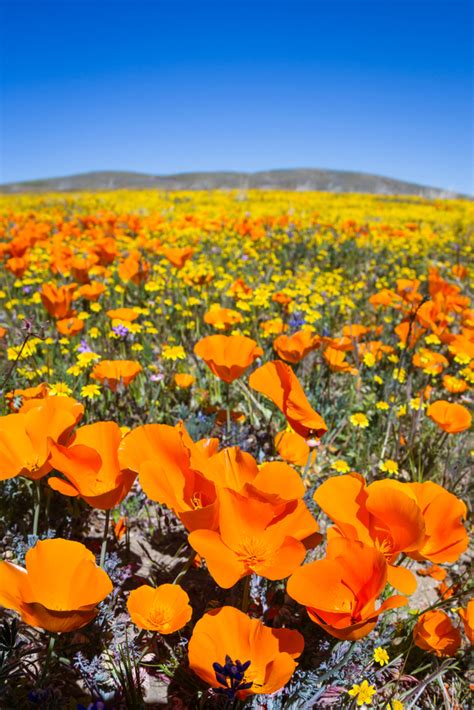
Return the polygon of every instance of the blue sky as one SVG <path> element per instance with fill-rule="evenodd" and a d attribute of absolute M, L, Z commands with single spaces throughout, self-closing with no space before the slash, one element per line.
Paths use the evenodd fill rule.
<path fill-rule="evenodd" d="M 320 167 L 371 172 L 466 192 L 473 193 L 472 4 L 463 0 L 194 0 L 0 0 L 2 33 L 0 182 L 106 169 L 131 170 L 162 174 L 192 170 L 254 170 L 284 167 Z"/>

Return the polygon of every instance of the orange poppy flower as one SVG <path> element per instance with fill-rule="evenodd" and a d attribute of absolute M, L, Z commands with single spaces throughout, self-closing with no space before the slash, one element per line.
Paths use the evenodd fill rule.
<path fill-rule="evenodd" d="M 351 365 L 346 359 L 346 352 L 329 347 L 324 350 L 323 355 L 324 360 L 326 361 L 331 371 L 336 372 L 346 372 L 354 375 L 358 375 L 358 370 Z"/>
<path fill-rule="evenodd" d="M 74 437 L 67 446 L 52 444 L 50 461 L 53 468 L 63 474 L 66 480 L 52 476 L 48 481 L 50 487 L 66 496 L 80 496 L 92 507 L 105 510 L 112 508 L 123 500 L 129 491 L 136 477 L 136 473 L 120 466 L 118 451 L 122 440 L 120 428 L 115 422 L 97 422 L 79 428 Z"/>
<path fill-rule="evenodd" d="M 42 383 L 36 386 L 23 389 L 16 389 L 6 394 L 5 396 L 10 405 L 10 409 L 19 409 L 23 403 L 31 399 L 43 399 L 47 397 L 51 388 L 48 383 Z"/>
<path fill-rule="evenodd" d="M 189 664 L 192 670 L 219 693 L 230 699 L 236 698 L 243 699 L 252 694 L 272 694 L 284 686 L 290 679 L 297 665 L 296 659 L 301 655 L 304 647 L 304 637 L 297 631 L 284 628 L 272 628 L 264 626 L 259 620 L 250 618 L 234 607 L 226 606 L 207 613 L 196 623 L 188 646 Z"/>
<path fill-rule="evenodd" d="M 292 429 L 306 439 L 315 436 L 319 438 L 327 431 L 327 427 L 321 416 L 313 410 L 307 399 L 300 383 L 290 366 L 280 361 L 272 361 L 262 366 L 253 372 L 249 379 L 249 385 L 254 389 L 269 398 L 280 410 L 285 416 Z"/>
<path fill-rule="evenodd" d="M 63 319 L 71 317 L 74 313 L 71 306 L 75 290 L 76 290 L 76 284 L 72 284 L 64 285 L 59 287 L 52 283 L 44 283 L 40 295 L 43 305 L 51 316 L 57 319 Z"/>
<path fill-rule="evenodd" d="M 347 336 L 337 337 L 339 338 L 334 338 L 323 336 L 320 341 L 325 345 L 332 349 L 343 352 L 348 352 L 354 350 L 354 341 Z"/>
<path fill-rule="evenodd" d="M 73 336 L 77 334 L 83 330 L 85 324 L 83 320 L 79 318 L 75 317 L 61 319 L 56 321 L 56 327 L 59 333 L 66 336 Z"/>
<path fill-rule="evenodd" d="M 190 247 L 184 247 L 180 248 L 176 247 L 164 248 L 162 251 L 163 254 L 168 260 L 172 265 L 179 269 L 181 269 L 188 260 L 192 257 L 194 253 L 194 249 Z"/>
<path fill-rule="evenodd" d="M 204 314 L 204 322 L 212 326 L 218 330 L 226 330 L 235 325 L 243 322 L 243 318 L 240 313 L 231 309 L 218 307 L 214 308 L 212 308 Z"/>
<path fill-rule="evenodd" d="M 120 517 L 114 527 L 114 535 L 119 542 L 127 532 L 128 524 L 128 517 Z"/>
<path fill-rule="evenodd" d="M 395 333 L 403 344 L 408 345 L 409 348 L 413 348 L 414 346 L 426 331 L 418 324 L 412 320 L 404 320 L 394 328 Z"/>
<path fill-rule="evenodd" d="M 412 594 L 416 588 L 416 579 L 411 571 L 403 567 L 394 566 L 399 554 L 416 552 L 425 540 L 425 524 L 422 512 L 412 491 L 407 484 L 390 480 L 377 481 L 367 486 L 363 477 L 356 473 L 328 478 L 315 492 L 314 500 L 337 526 L 328 531 L 329 538 L 340 535 L 351 539 L 355 539 L 377 548 L 384 556 L 388 564 L 387 574 L 389 583 L 404 594 Z"/>
<path fill-rule="evenodd" d="M 177 387 L 182 389 L 186 389 L 190 387 L 194 384 L 195 380 L 194 376 L 188 373 L 176 373 L 174 376 L 174 381 Z"/>
<path fill-rule="evenodd" d="M 277 337 L 274 341 L 273 346 L 279 357 L 283 360 L 290 363 L 295 364 L 301 361 L 308 354 L 319 346 L 320 340 L 311 331 L 305 330 L 301 330 L 289 336 L 283 334 Z"/>
<path fill-rule="evenodd" d="M 140 483 L 149 498 L 169 507 L 179 518 L 188 530 L 217 526 L 217 504 L 214 484 L 201 473 L 205 465 L 207 457 L 215 452 L 215 440 L 207 440 L 195 444 L 181 423 L 174 427 L 168 425 L 150 424 L 136 428 L 123 439 L 119 454 L 122 467 L 139 474 Z"/>
<path fill-rule="evenodd" d="M 16 278 L 20 278 L 23 276 L 29 265 L 28 260 L 22 257 L 12 257 L 7 260 L 5 265 L 7 270 L 9 270 Z"/>
<path fill-rule="evenodd" d="M 140 316 L 134 309 L 130 308 L 119 308 L 117 309 L 107 310 L 106 314 L 110 319 L 114 320 L 118 320 L 124 322 L 133 322 Z"/>
<path fill-rule="evenodd" d="M 194 348 L 195 354 L 204 360 L 212 373 L 229 384 L 241 376 L 246 369 L 259 357 L 263 355 L 263 351 L 254 340 L 245 336 L 235 335 L 213 335 L 204 338 L 197 342 Z"/>
<path fill-rule="evenodd" d="M 104 570 L 97 566 L 94 555 L 81 543 L 58 538 L 39 541 L 26 553 L 24 569 L 6 561 L 0 562 L 0 604 L 19 613 L 23 621 L 29 625 L 55 633 L 72 631 L 87 625 L 98 613 L 97 605 L 112 591 L 112 582 Z"/>
<path fill-rule="evenodd" d="M 291 574 L 302 562 L 306 553 L 305 546 L 290 533 L 291 526 L 275 505 L 246 490 L 246 496 L 226 488 L 219 488 L 217 492 L 219 504 L 219 514 L 218 523 L 219 531 L 199 529 L 191 532 L 188 538 L 189 543 L 206 562 L 210 573 L 219 586 L 230 589 L 239 579 L 254 573 L 272 580 L 283 579 Z M 278 526 L 271 523 L 284 523 Z"/>
<path fill-rule="evenodd" d="M 369 332 L 369 328 L 360 324 L 353 323 L 353 324 L 343 326 L 342 331 L 343 336 L 357 341 Z"/>
<path fill-rule="evenodd" d="M 125 282 L 130 281 L 136 285 L 139 285 L 145 281 L 148 277 L 150 269 L 150 265 L 137 253 L 132 253 L 118 265 L 118 273 L 121 280 Z"/>
<path fill-rule="evenodd" d="M 427 348 L 421 348 L 412 358 L 413 365 L 418 368 L 423 370 L 426 374 L 435 375 L 441 373 L 443 369 L 449 365 L 449 360 L 440 353 L 431 350 Z"/>
<path fill-rule="evenodd" d="M 122 385 L 127 388 L 130 384 L 142 370 L 142 366 L 137 361 L 131 360 L 103 360 L 95 365 L 91 374 L 91 378 L 99 381 L 109 387 L 112 391 L 116 391 L 118 386 Z"/>
<path fill-rule="evenodd" d="M 44 399 L 32 399 L 24 403 L 19 412 L 0 417 L 0 480 L 4 480 L 20 475 L 37 480 L 48 474 L 52 467 L 49 460 L 52 442 L 66 442 L 72 430 L 82 417 L 84 410 L 83 405 L 68 397 L 49 397 Z"/>
<path fill-rule="evenodd" d="M 432 610 L 421 615 L 417 621 L 413 630 L 413 640 L 416 646 L 426 651 L 434 653 L 439 657 L 445 657 L 454 656 L 458 650 L 461 644 L 461 636 L 459 630 L 454 627 L 448 615 L 444 612 L 440 610 Z"/>
<path fill-rule="evenodd" d="M 428 407 L 427 414 L 442 430 L 449 434 L 454 434 L 462 432 L 470 428 L 472 423 L 472 417 L 468 409 L 457 403 L 451 403 L 445 400 L 437 400 Z"/>
<path fill-rule="evenodd" d="M 422 483 L 411 483 L 403 484 L 411 489 L 415 495 L 419 507 L 422 512 L 425 526 L 425 538 L 417 550 L 408 552 L 409 555 L 415 559 L 427 559 L 436 563 L 455 562 L 468 547 L 468 535 L 462 521 L 467 517 L 467 509 L 465 503 L 438 484 L 431 481 Z"/>
<path fill-rule="evenodd" d="M 99 260 L 98 256 L 94 254 L 90 254 L 84 257 L 80 256 L 73 257 L 70 262 L 70 268 L 72 277 L 77 281 L 83 284 L 88 283 L 90 279 L 89 276 L 89 271 Z"/>
<path fill-rule="evenodd" d="M 461 608 L 457 611 L 463 623 L 465 632 L 468 639 L 471 644 L 474 645 L 474 597 L 468 603 L 465 609 Z"/>
<path fill-rule="evenodd" d="M 3 339 L 7 332 L 7 329 L 3 327 L 0 326 L 0 340 Z"/>
<path fill-rule="evenodd" d="M 280 457 L 290 464 L 301 466 L 306 466 L 308 459 L 311 451 L 311 458 L 310 465 L 313 464 L 316 458 L 316 448 L 311 449 L 304 438 L 295 432 L 290 430 L 284 430 L 275 436 L 274 443 L 276 449 Z"/>
<path fill-rule="evenodd" d="M 387 566 L 384 555 L 376 549 L 361 542 L 344 538 L 334 538 L 328 542 L 326 558 L 301 566 L 289 579 L 287 585 L 287 594 L 306 607 L 309 617 L 329 633 L 339 639 L 356 640 L 368 635 L 376 625 L 379 615 L 385 611 L 405 605 L 408 601 L 404 596 L 396 595 L 385 600 L 377 610 L 375 606 L 376 599 L 382 593 L 387 581 Z"/>
<path fill-rule="evenodd" d="M 451 375 L 444 375 L 442 380 L 444 388 L 449 392 L 453 394 L 464 393 L 468 388 L 468 384 L 463 380 L 459 378 L 455 377 Z"/>
<path fill-rule="evenodd" d="M 189 595 L 177 584 L 163 584 L 155 588 L 148 585 L 143 585 L 137 589 L 131 591 L 127 601 L 127 608 L 134 624 L 140 628 L 164 634 L 173 633 L 181 629 L 190 621 L 192 614 L 192 608 L 189 603 Z"/>
<path fill-rule="evenodd" d="M 76 293 L 76 297 L 81 297 L 87 300 L 92 302 L 97 301 L 102 294 L 105 293 L 105 287 L 103 284 L 96 282 L 91 282 L 93 283 L 83 285 L 78 289 Z"/>

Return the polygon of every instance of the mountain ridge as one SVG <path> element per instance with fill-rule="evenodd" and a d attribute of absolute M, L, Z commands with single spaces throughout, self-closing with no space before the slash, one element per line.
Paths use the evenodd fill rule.
<path fill-rule="evenodd" d="M 407 195 L 431 198 L 464 198 L 469 197 L 453 191 L 373 174 L 353 171 L 307 168 L 291 168 L 251 172 L 229 171 L 200 171 L 184 172 L 167 175 L 159 175 L 130 171 L 93 171 L 65 176 L 0 184 L 0 194 L 11 194 L 58 192 L 95 191 L 122 189 L 198 190 L 221 189 L 228 190 L 269 189 L 304 191 L 323 191 L 339 193 L 367 193 L 387 195 Z"/>

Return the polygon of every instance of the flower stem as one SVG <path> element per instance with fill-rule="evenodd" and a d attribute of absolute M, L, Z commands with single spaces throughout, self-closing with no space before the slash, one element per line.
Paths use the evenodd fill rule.
<path fill-rule="evenodd" d="M 38 481 L 34 481 L 34 488 L 33 492 L 34 504 L 33 527 L 33 535 L 38 537 L 39 520 L 41 504 L 41 484 L 39 479 Z"/>
<path fill-rule="evenodd" d="M 173 584 L 178 584 L 180 581 L 191 567 L 197 555 L 197 554 L 194 550 L 176 577 L 173 582 Z"/>
<path fill-rule="evenodd" d="M 50 663 L 51 657 L 52 657 L 56 638 L 52 633 L 49 638 L 46 656 L 45 660 L 40 679 L 39 685 L 42 686 L 47 677 L 47 674 Z"/>
<path fill-rule="evenodd" d="M 247 613 L 250 603 L 250 581 L 251 577 L 249 575 L 244 578 L 243 583 L 243 588 L 241 608 L 244 613 Z"/>
<path fill-rule="evenodd" d="M 109 522 L 110 516 L 110 510 L 106 510 L 105 523 L 104 528 L 104 532 L 101 549 L 100 558 L 100 567 L 104 567 L 107 549 L 108 535 Z"/>

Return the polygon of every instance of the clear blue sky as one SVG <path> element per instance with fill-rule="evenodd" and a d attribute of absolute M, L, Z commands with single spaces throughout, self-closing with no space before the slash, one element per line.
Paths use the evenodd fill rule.
<path fill-rule="evenodd" d="M 1 182 L 105 169 L 130 170 L 158 173 L 219 169 L 252 170 L 286 167 L 322 167 L 370 172 L 473 193 L 472 3 L 465 0 L 193 0 L 1 0 Z"/>

